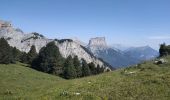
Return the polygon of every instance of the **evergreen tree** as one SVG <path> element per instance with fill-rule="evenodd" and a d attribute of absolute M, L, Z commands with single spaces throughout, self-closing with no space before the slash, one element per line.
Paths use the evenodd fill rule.
<path fill-rule="evenodd" d="M 159 54 L 160 52 L 160 57 L 167 55 L 168 55 L 168 53 L 166 49 L 166 44 L 164 43 L 160 45 Z"/>
<path fill-rule="evenodd" d="M 37 54 L 36 49 L 34 45 L 32 45 L 30 50 L 27 55 L 28 64 L 31 64 L 34 59 L 36 58 Z"/>
<path fill-rule="evenodd" d="M 64 77 L 67 79 L 72 79 L 77 77 L 76 72 L 75 66 L 74 66 L 72 57 L 70 56 L 68 56 L 64 64 Z"/>
<path fill-rule="evenodd" d="M 98 75 L 100 72 L 100 65 L 97 65 L 97 66 L 96 70 Z"/>
<path fill-rule="evenodd" d="M 12 53 L 14 61 L 21 61 L 21 58 L 22 52 L 20 51 L 15 47 L 11 47 L 12 51 Z"/>
<path fill-rule="evenodd" d="M 97 74 L 103 73 L 105 68 L 104 67 L 100 67 L 100 65 L 97 65 L 96 72 L 97 70 Z"/>
<path fill-rule="evenodd" d="M 89 76 L 91 74 L 90 69 L 87 63 L 83 58 L 82 61 L 82 76 Z"/>
<path fill-rule="evenodd" d="M 14 60 L 12 54 L 12 50 L 7 41 L 3 38 L 1 38 L 0 41 L 0 63 L 4 64 L 8 64 L 14 62 Z"/>
<path fill-rule="evenodd" d="M 76 71 L 77 77 L 81 77 L 82 75 L 82 68 L 79 60 L 77 56 L 74 56 L 73 61 Z"/>
<path fill-rule="evenodd" d="M 55 42 L 51 42 L 47 44 L 45 48 L 44 46 L 40 51 L 39 54 L 36 59 L 34 59 L 32 63 L 32 67 L 38 70 L 49 73 L 53 74 L 58 75 L 62 73 L 63 63 L 64 60 L 61 55 L 59 51 L 59 49 L 55 44 Z"/>
<path fill-rule="evenodd" d="M 21 58 L 20 58 L 22 63 L 28 63 L 28 59 L 27 54 L 26 52 L 22 52 L 21 54 Z"/>
<path fill-rule="evenodd" d="M 100 73 L 103 73 L 105 69 L 103 66 L 101 67 L 100 68 Z"/>
<path fill-rule="evenodd" d="M 88 64 L 89 67 L 91 71 L 91 74 L 95 75 L 96 73 L 97 75 L 96 67 L 95 69 L 95 64 L 92 62 Z"/>
<path fill-rule="evenodd" d="M 170 45 L 167 45 L 164 43 L 160 45 L 159 54 L 160 52 L 160 57 L 170 55 Z"/>

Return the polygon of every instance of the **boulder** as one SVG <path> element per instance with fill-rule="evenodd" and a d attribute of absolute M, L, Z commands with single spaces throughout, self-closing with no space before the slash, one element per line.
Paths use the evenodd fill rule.
<path fill-rule="evenodd" d="M 162 58 L 161 59 L 155 60 L 154 63 L 158 65 L 161 64 L 167 63 L 167 60 L 166 60 Z"/>

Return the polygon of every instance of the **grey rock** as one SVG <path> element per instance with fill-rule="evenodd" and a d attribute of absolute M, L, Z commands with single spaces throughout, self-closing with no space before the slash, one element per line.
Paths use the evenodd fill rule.
<path fill-rule="evenodd" d="M 153 62 L 158 65 L 160 64 L 164 64 L 168 62 L 168 61 L 162 58 L 160 59 L 158 59 Z"/>
<path fill-rule="evenodd" d="M 95 38 L 91 38 L 88 45 L 91 46 L 105 46 L 103 47 L 107 46 L 105 39 L 105 37 L 97 37 Z"/>

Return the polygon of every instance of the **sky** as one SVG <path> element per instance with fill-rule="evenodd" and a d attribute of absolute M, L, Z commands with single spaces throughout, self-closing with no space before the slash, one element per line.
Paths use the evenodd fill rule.
<path fill-rule="evenodd" d="M 120 44 L 128 46 L 143 46 L 148 45 L 154 48 L 154 49 L 158 49 L 160 44 L 164 42 L 170 45 L 170 0 L 0 0 L 0 19 L 10 21 L 13 23 L 14 27 L 22 29 L 26 33 L 32 32 L 36 32 L 40 33 L 49 38 L 74 38 L 74 37 L 78 38 L 82 41 L 88 43 L 89 39 L 95 37 L 105 37 L 109 45 L 116 44 Z"/>

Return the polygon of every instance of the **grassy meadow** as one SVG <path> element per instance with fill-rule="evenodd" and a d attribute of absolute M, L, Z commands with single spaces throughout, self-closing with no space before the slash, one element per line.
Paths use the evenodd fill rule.
<path fill-rule="evenodd" d="M 68 80 L 63 79 L 57 76 L 50 75 L 45 73 L 39 72 L 30 68 L 26 65 L 21 63 L 6 65 L 0 64 L 0 99 L 3 100 L 170 100 L 170 58 L 169 56 L 165 58 L 169 62 L 165 64 L 157 65 L 153 64 L 153 61 L 146 62 L 138 65 L 139 66 L 132 66 L 127 68 L 123 68 L 118 70 L 94 76 L 87 77 L 78 79 Z"/>

